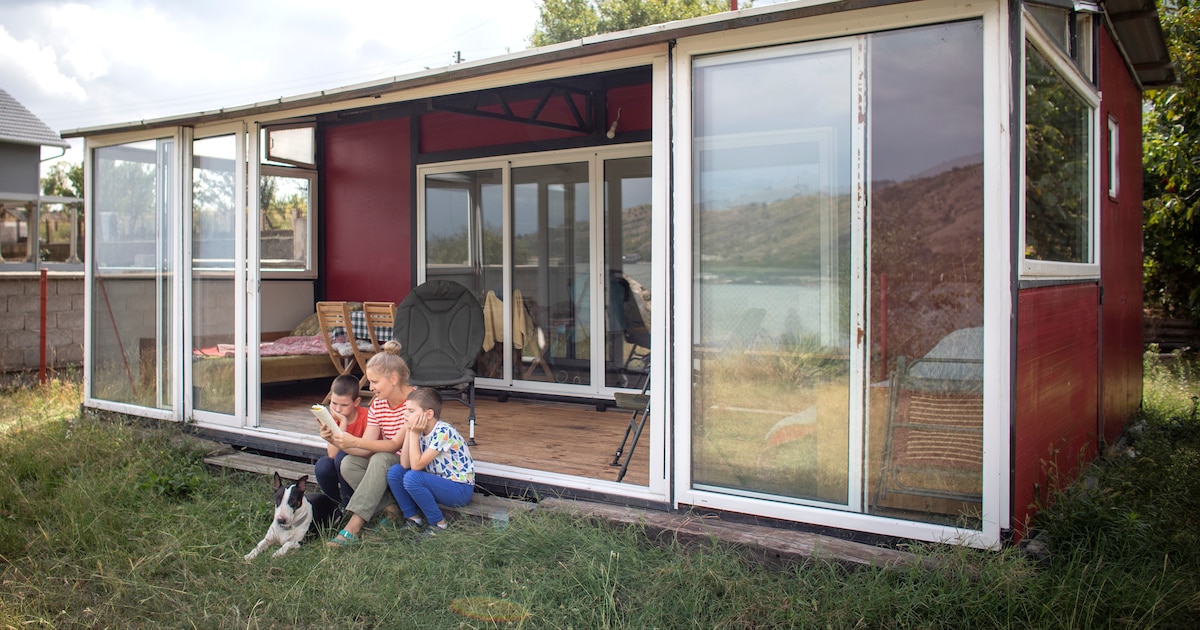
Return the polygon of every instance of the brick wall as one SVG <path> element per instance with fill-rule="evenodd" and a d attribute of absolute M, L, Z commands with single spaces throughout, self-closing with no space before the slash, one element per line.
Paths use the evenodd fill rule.
<path fill-rule="evenodd" d="M 7 272 L 0 274 L 0 373 L 39 369 L 40 357 L 40 272 Z M 82 272 L 49 272 L 47 285 L 46 352 L 47 367 L 59 369 L 82 364 L 84 336 L 84 281 Z"/>

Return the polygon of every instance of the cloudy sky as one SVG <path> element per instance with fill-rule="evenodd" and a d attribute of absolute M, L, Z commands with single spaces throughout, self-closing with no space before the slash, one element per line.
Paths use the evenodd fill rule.
<path fill-rule="evenodd" d="M 527 48 L 537 17 L 535 0 L 4 0 L 0 4 L 0 86 L 56 131 L 114 124 L 244 104 L 394 76 L 452 63 L 457 52 L 466 60 L 477 60 Z"/>

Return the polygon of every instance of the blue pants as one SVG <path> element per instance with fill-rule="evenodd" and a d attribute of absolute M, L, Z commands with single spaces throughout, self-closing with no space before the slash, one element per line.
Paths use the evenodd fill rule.
<path fill-rule="evenodd" d="M 338 503 L 344 512 L 353 493 L 353 489 L 340 474 L 342 459 L 348 454 L 343 451 L 339 451 L 334 459 L 326 456 L 320 458 L 315 465 L 315 476 L 319 487 L 324 494 Z"/>
<path fill-rule="evenodd" d="M 409 470 L 398 464 L 389 468 L 387 476 L 388 484 L 398 504 L 407 519 L 418 515 L 418 508 L 429 524 L 433 525 L 445 519 L 438 504 L 453 507 L 464 506 L 470 502 L 474 489 L 473 484 L 456 482 L 428 472 Z"/>

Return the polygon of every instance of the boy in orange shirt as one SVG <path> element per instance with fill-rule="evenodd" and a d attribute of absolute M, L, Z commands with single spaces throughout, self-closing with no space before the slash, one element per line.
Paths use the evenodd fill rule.
<path fill-rule="evenodd" d="M 331 386 L 328 410 L 343 431 L 360 438 L 366 427 L 368 410 L 360 406 L 359 380 L 352 375 L 346 374 L 335 378 Z M 354 490 L 341 476 L 340 471 L 342 459 L 348 454 L 331 444 L 327 444 L 327 456 L 320 458 L 315 465 L 315 477 L 322 492 L 339 504 L 340 508 L 344 511 Z"/>

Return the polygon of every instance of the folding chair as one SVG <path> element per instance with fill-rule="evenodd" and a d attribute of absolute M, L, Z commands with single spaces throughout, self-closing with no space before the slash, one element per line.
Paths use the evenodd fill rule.
<path fill-rule="evenodd" d="M 650 397 L 648 392 L 649 380 L 648 373 L 640 393 L 615 392 L 614 397 L 618 408 L 632 410 L 623 438 L 615 453 L 610 466 L 621 466 L 615 481 L 620 482 L 625 475 L 648 417 L 650 406 Z M 625 452 L 625 445 L 632 435 L 632 440 L 629 444 L 629 450 Z M 625 459 L 621 461 L 623 454 Z"/>
<path fill-rule="evenodd" d="M 389 302 L 363 302 L 363 314 L 369 338 L 376 353 L 381 352 L 383 343 L 393 338 L 396 307 L 395 303 Z"/>
<path fill-rule="evenodd" d="M 353 331 L 353 322 L 348 303 L 343 301 L 330 302 L 326 301 L 316 303 L 316 310 L 322 338 L 325 344 L 327 352 L 339 375 L 352 374 L 357 365 L 360 375 L 360 388 L 366 384 L 365 370 L 367 361 L 373 353 L 360 348 Z M 342 350 L 334 340 L 340 334 L 346 338 L 347 350 Z M 330 401 L 327 393 L 324 403 Z"/>

